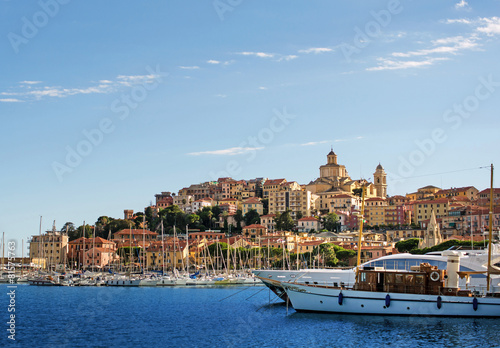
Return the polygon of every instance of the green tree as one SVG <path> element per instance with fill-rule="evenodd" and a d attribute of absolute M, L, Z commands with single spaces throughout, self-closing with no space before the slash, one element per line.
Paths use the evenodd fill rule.
<path fill-rule="evenodd" d="M 396 248 L 400 253 L 409 252 L 414 249 L 417 248 L 420 240 L 419 238 L 411 238 L 406 240 L 397 242 L 395 245 Z"/>
<path fill-rule="evenodd" d="M 336 231 L 337 226 L 339 219 L 337 215 L 337 214 L 333 213 L 328 213 L 327 215 L 323 217 L 323 226 L 329 231 Z"/>
<path fill-rule="evenodd" d="M 291 215 L 291 212 L 288 208 L 285 212 L 281 213 L 282 214 L 277 213 L 275 219 L 276 229 L 279 231 L 290 231 L 294 228 L 295 224 L 293 219 Z"/>
<path fill-rule="evenodd" d="M 73 239 L 77 239 L 83 236 L 84 236 L 87 238 L 91 238 L 93 235 L 93 230 L 91 226 L 87 224 L 85 224 L 85 226 L 82 225 L 77 228 L 75 235 L 76 238 Z M 83 231 L 85 231 L 85 235 L 83 235 Z"/>
<path fill-rule="evenodd" d="M 303 218 L 303 213 L 300 211 L 299 210 L 296 214 L 296 219 L 299 220 L 302 218 Z"/>
<path fill-rule="evenodd" d="M 260 221 L 260 216 L 256 210 L 255 209 L 251 209 L 244 215 L 244 219 L 245 223 L 247 226 L 253 224 L 259 223 Z"/>

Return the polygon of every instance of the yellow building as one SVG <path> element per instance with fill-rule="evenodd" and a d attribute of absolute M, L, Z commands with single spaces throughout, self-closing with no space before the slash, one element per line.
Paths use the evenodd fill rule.
<path fill-rule="evenodd" d="M 242 214 L 244 215 L 250 211 L 251 210 L 256 210 L 259 215 L 263 215 L 263 205 L 260 199 L 261 198 L 254 197 L 243 200 L 241 204 L 242 210 Z"/>
<path fill-rule="evenodd" d="M 413 206 L 414 212 L 413 217 L 414 215 L 414 222 L 418 224 L 426 220 L 430 219 L 432 211 L 435 210 L 436 218 L 439 219 L 443 217 L 448 215 L 449 199 L 436 199 L 434 200 L 427 200 L 415 202 Z"/>
<path fill-rule="evenodd" d="M 32 236 L 29 247 L 30 251 L 30 257 L 32 260 L 36 260 L 36 264 L 41 266 L 44 268 L 55 268 L 56 266 L 67 262 L 66 255 L 67 257 L 67 248 L 69 237 L 59 232 L 51 231 L 39 236 Z"/>
<path fill-rule="evenodd" d="M 477 198 L 479 191 L 475 187 L 469 186 L 467 187 L 455 188 L 445 189 L 437 191 L 434 195 L 436 199 L 446 198 L 450 199 L 455 197 L 462 198 L 466 198 L 469 200 L 474 200 Z"/>
<path fill-rule="evenodd" d="M 185 241 L 176 241 L 174 242 L 166 242 L 162 247 L 162 244 L 158 242 L 150 245 L 146 250 L 146 264 L 148 269 L 154 269 L 159 270 L 163 268 L 163 264 L 165 264 L 165 269 L 171 269 L 174 267 L 178 269 L 186 268 L 188 252 Z"/>
<path fill-rule="evenodd" d="M 302 216 L 311 216 L 311 211 L 314 207 L 316 196 L 309 191 L 305 190 L 295 182 L 280 184 L 280 189 L 276 191 L 269 191 L 269 214 L 283 213 L 287 210 L 291 210 L 291 214 L 293 218 L 296 218 L 298 212 L 302 212 Z"/>
<path fill-rule="evenodd" d="M 386 200 L 382 198 L 370 198 L 365 201 L 365 216 L 366 224 L 370 226 L 385 225 L 385 210 L 388 204 Z"/>
<path fill-rule="evenodd" d="M 269 198 L 271 194 L 280 191 L 281 187 L 281 185 L 287 182 L 286 179 L 275 179 L 269 180 L 269 179 L 264 182 L 263 187 L 263 198 Z"/>

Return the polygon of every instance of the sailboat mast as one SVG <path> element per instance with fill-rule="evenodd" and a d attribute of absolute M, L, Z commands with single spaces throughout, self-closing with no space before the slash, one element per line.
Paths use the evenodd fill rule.
<path fill-rule="evenodd" d="M 86 252 L 85 249 L 85 220 L 83 223 L 82 233 L 83 241 L 83 249 L 82 266 L 82 270 L 84 269 Z"/>
<path fill-rule="evenodd" d="M 487 292 L 491 291 L 490 290 L 490 275 L 491 263 L 492 245 L 493 235 L 492 237 L 493 215 L 493 196 L 494 192 L 493 185 L 493 174 L 494 168 L 492 163 L 491 165 L 491 169 L 490 190 L 490 200 L 489 221 L 489 234 L 488 253 L 487 286 Z"/>
<path fill-rule="evenodd" d="M 188 225 L 186 225 L 186 243 L 187 255 L 186 268 L 189 275 L 189 238 Z"/>
<path fill-rule="evenodd" d="M 356 272 L 358 275 L 360 265 L 361 263 L 361 244 L 363 232 L 364 213 L 365 197 L 365 187 L 363 184 L 362 189 L 362 202 L 360 218 L 359 225 L 358 244 L 357 265 Z"/>
<path fill-rule="evenodd" d="M 162 276 L 166 275 L 165 274 L 165 256 L 164 239 L 164 235 L 163 218 L 161 221 L 161 230 L 162 248 Z"/>
<path fill-rule="evenodd" d="M 144 276 L 145 261 L 144 263 L 144 257 L 145 239 L 145 215 L 143 215 L 143 244 L 141 249 L 142 253 L 142 257 L 143 263 L 142 261 L 143 272 L 142 272 Z"/>
<path fill-rule="evenodd" d="M 41 238 L 42 220 L 42 216 L 40 216 L 39 234 L 38 247 L 38 266 L 39 272 L 41 269 Z"/>

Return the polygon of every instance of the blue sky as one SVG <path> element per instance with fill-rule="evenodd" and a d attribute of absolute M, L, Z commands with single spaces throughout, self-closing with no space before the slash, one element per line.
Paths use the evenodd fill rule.
<path fill-rule="evenodd" d="M 0 113 L 2 120 L 0 143 L 1 182 L 0 187 L 0 230 L 9 238 L 22 239 L 38 232 L 39 216 L 43 216 L 43 229 L 49 229 L 54 219 L 58 229 L 68 220 L 80 225 L 84 220 L 93 223 L 101 214 L 121 218 L 125 209 L 143 210 L 161 190 L 177 192 L 182 187 L 228 175 L 240 180 L 258 177 L 281 178 L 307 183 L 317 177 L 331 145 L 353 178 L 371 178 L 379 161 L 389 174 L 389 194 L 404 194 L 429 184 L 447 188 L 472 185 L 481 190 L 489 186 L 489 172 L 478 167 L 499 163 L 500 37 L 500 1 L 278 1 L 240 0 L 146 2 L 130 1 L 6 1 L 0 1 Z"/>

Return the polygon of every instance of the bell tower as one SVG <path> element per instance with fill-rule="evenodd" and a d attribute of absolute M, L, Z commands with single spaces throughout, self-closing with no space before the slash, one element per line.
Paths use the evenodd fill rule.
<path fill-rule="evenodd" d="M 374 174 L 374 185 L 376 189 L 377 197 L 384 198 L 388 197 L 387 196 L 387 175 L 384 169 L 381 165 L 380 163 L 379 163 Z"/>

